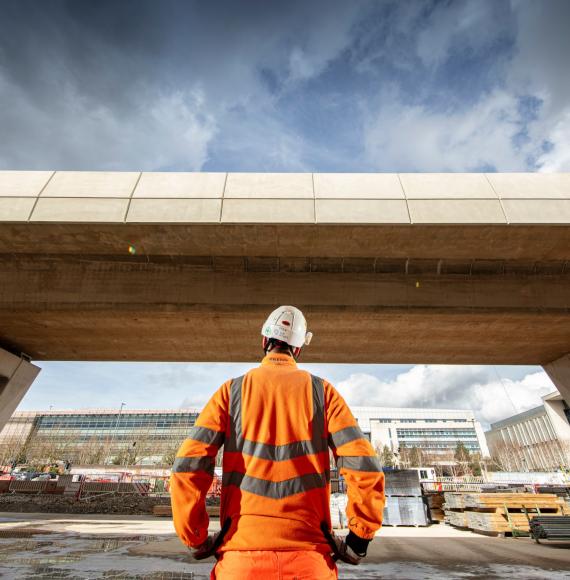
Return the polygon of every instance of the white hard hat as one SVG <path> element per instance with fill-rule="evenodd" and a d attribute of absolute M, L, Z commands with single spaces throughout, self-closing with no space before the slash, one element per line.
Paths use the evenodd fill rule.
<path fill-rule="evenodd" d="M 309 344 L 312 338 L 312 333 L 307 331 L 307 325 L 306 320 L 303 314 L 298 308 L 291 306 L 280 306 L 271 313 L 262 327 L 261 335 L 269 339 L 275 339 L 286 343 L 293 347 L 301 347 Z"/>

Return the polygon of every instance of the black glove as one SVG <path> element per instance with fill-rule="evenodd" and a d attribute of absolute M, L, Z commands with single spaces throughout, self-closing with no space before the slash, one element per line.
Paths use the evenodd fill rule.
<path fill-rule="evenodd" d="M 231 518 L 227 518 L 221 530 L 213 534 L 209 534 L 205 541 L 195 548 L 191 548 L 191 556 L 197 560 L 201 560 L 213 556 L 221 545 L 225 536 L 231 525 Z"/>
<path fill-rule="evenodd" d="M 323 521 L 321 528 L 327 540 L 333 551 L 334 559 L 339 559 L 344 562 L 357 566 L 366 555 L 368 545 L 371 541 L 359 537 L 351 531 L 346 537 L 339 536 L 335 534 L 329 529 L 327 524 Z"/>

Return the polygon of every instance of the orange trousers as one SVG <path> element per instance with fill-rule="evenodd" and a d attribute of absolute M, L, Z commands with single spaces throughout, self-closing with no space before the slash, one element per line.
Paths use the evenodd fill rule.
<path fill-rule="evenodd" d="M 338 574 L 336 565 L 330 556 L 325 556 L 317 551 L 232 551 L 224 552 L 212 572 L 210 578 L 212 580 L 312 580 L 337 580 Z"/>

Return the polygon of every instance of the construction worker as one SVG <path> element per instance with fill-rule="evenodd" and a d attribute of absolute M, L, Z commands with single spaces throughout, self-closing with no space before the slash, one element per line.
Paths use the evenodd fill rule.
<path fill-rule="evenodd" d="M 174 523 L 178 536 L 198 560 L 215 554 L 218 560 L 210 577 L 214 579 L 337 579 L 336 558 L 355 565 L 366 555 L 368 545 L 381 525 L 384 502 L 384 476 L 372 446 L 362 433 L 347 405 L 330 383 L 298 368 L 295 360 L 312 338 L 301 310 L 291 306 L 282 306 L 273 311 L 262 328 L 264 357 L 260 366 L 240 377 L 225 382 L 206 405 L 177 454 L 171 477 L 171 495 Z M 349 532 L 345 538 L 332 534 L 329 506 L 330 493 L 329 446 L 348 487 L 347 513 Z M 220 519 L 221 531 L 209 536 L 205 499 L 213 479 L 215 457 L 222 444 L 224 448 Z"/>

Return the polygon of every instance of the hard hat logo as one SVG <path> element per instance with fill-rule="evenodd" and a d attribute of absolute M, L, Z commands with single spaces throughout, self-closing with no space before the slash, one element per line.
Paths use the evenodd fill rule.
<path fill-rule="evenodd" d="M 281 306 L 270 314 L 262 328 L 261 334 L 268 338 L 273 338 L 285 342 L 293 347 L 299 348 L 310 343 L 313 334 L 307 331 L 307 324 L 304 315 L 298 308 L 291 306 Z"/>

